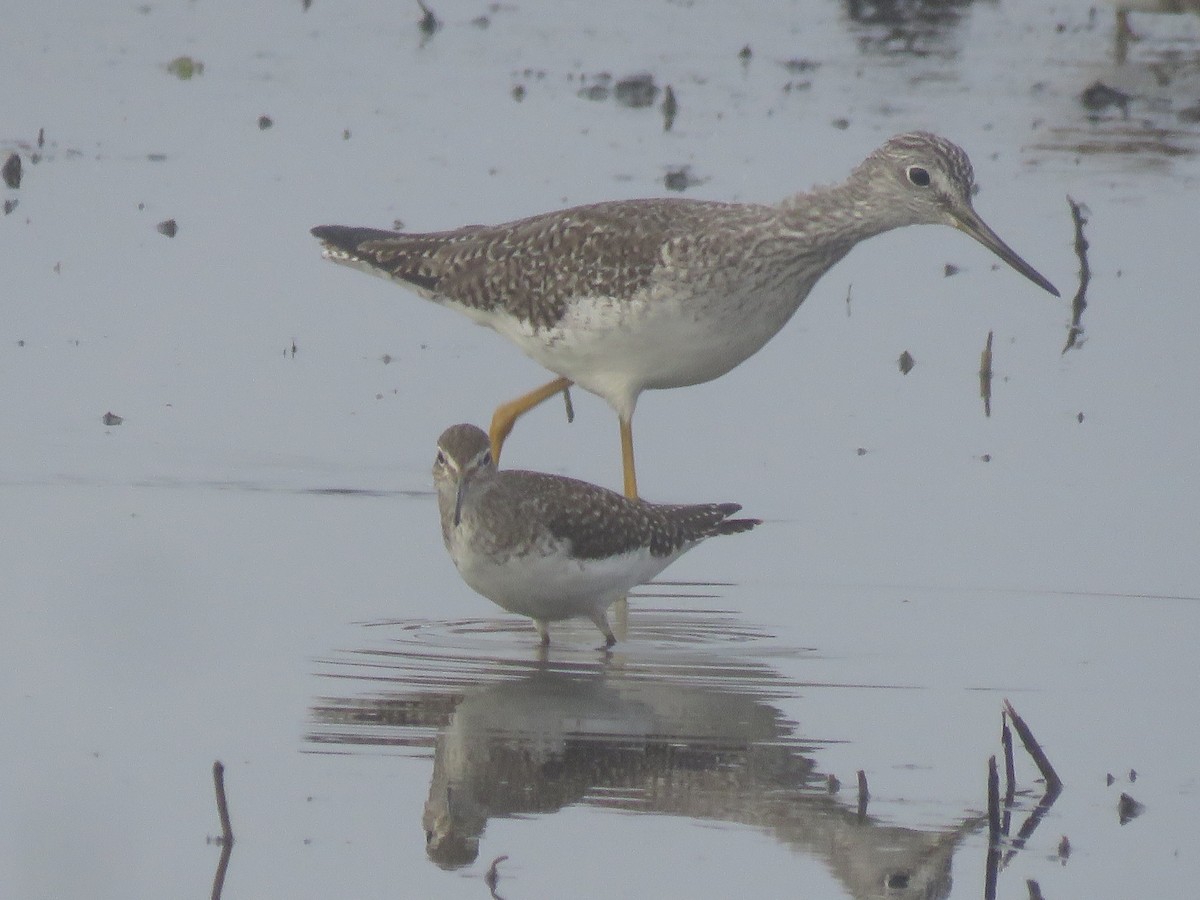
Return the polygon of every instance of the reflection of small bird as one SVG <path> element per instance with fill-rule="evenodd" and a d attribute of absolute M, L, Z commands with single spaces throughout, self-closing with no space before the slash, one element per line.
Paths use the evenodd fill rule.
<path fill-rule="evenodd" d="M 467 584 L 506 610 L 533 618 L 543 645 L 549 642 L 547 623 L 587 615 L 603 633 L 608 647 L 617 642 L 605 616 L 608 606 L 631 588 L 648 581 L 705 538 L 749 530 L 761 520 L 728 518 L 741 508 L 737 504 L 667 505 L 626 498 L 605 488 L 571 478 L 537 472 L 496 469 L 487 433 L 471 424 L 451 426 L 440 436 L 433 473 L 438 495 L 443 537 L 448 551 Z"/>
<path fill-rule="evenodd" d="M 973 210 L 974 176 L 967 155 L 953 143 L 928 133 L 895 136 L 870 155 L 841 184 L 798 194 L 777 205 L 705 202 L 679 198 L 614 201 L 552 212 L 495 226 L 473 225 L 445 232 L 408 234 L 345 226 L 313 227 L 327 258 L 383 276 L 499 332 L 560 378 L 497 408 L 490 425 L 495 460 L 518 416 L 575 383 L 605 399 L 619 416 L 626 496 L 637 496 L 631 419 L 642 391 L 687 386 L 718 378 L 755 353 L 788 322 L 820 277 L 862 240 L 910 224 L 946 224 L 964 231 L 1040 287 L 1056 295 L 1058 290 L 1005 244 Z"/>

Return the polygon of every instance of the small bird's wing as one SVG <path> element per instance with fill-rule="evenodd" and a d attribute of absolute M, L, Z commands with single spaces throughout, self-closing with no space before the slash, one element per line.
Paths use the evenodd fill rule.
<path fill-rule="evenodd" d="M 646 548 L 655 556 L 672 556 L 710 536 L 740 532 L 758 525 L 760 520 L 727 518 L 742 508 L 737 504 L 664 505 L 629 499 L 620 494 L 586 482 L 542 473 L 509 470 L 505 474 L 513 488 L 510 494 L 531 507 L 522 515 L 540 520 L 553 539 L 571 541 L 574 555 L 581 558 L 604 558 Z"/>

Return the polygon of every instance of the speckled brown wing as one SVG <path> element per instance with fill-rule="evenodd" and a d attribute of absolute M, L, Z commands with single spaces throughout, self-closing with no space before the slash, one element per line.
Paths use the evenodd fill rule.
<path fill-rule="evenodd" d="M 400 233 L 343 226 L 320 226 L 311 230 L 335 261 L 355 263 L 409 284 L 433 299 L 447 299 L 481 311 L 500 308 L 539 327 L 551 327 L 561 320 L 569 300 L 583 296 L 630 296 L 649 282 L 667 241 L 690 233 L 715 203 L 668 198 L 609 202 L 557 211 L 494 226 L 469 226 L 451 231 L 424 233 Z"/>
<path fill-rule="evenodd" d="M 745 531 L 759 524 L 760 520 L 727 518 L 742 508 L 737 504 L 660 505 L 626 498 L 622 495 L 582 481 L 542 473 L 511 470 L 503 473 L 505 481 L 504 497 L 512 505 L 507 513 L 515 518 L 538 522 L 552 538 L 571 541 L 573 556 L 582 559 L 601 559 L 645 548 L 658 557 L 670 556 L 708 537 Z M 488 499 L 500 501 L 500 495 L 494 495 Z"/>

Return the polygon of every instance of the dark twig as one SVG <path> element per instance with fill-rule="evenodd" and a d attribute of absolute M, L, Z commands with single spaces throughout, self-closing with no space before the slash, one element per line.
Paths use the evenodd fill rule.
<path fill-rule="evenodd" d="M 999 779 L 996 758 L 993 754 L 988 761 L 987 798 L 989 829 L 989 837 L 992 845 L 998 844 L 1001 836 L 1000 824 Z"/>
<path fill-rule="evenodd" d="M 1026 883 L 1029 895 L 1029 900 L 1044 900 L 1044 898 L 1037 881 L 1032 879 L 1027 879 Z"/>
<path fill-rule="evenodd" d="M 1043 803 L 1047 797 L 1052 801 L 1062 790 L 1063 784 L 1038 742 L 1025 722 L 1016 712 L 1010 701 L 1004 699 L 1005 709 L 1024 745 L 1027 751 L 1034 760 L 1046 781 L 1046 794 Z"/>
<path fill-rule="evenodd" d="M 1006 782 L 1003 811 L 1003 820 L 1001 826 L 1003 834 L 1009 835 L 1011 826 L 1011 811 L 1015 796 L 1015 772 L 1012 733 L 1008 725 L 1007 715 L 1002 712 L 1002 744 L 1004 748 Z"/>
<path fill-rule="evenodd" d="M 985 867 L 985 885 L 984 896 L 985 900 L 995 900 L 998 877 L 1000 857 L 999 847 L 994 843 L 989 843 Z"/>
<path fill-rule="evenodd" d="M 224 766 L 218 759 L 213 766 L 213 774 L 218 811 L 222 828 L 222 835 L 214 840 L 222 845 L 222 849 L 213 882 L 211 896 L 212 900 L 220 900 L 234 842 L 227 803 L 224 782 Z"/>
<path fill-rule="evenodd" d="M 222 828 L 222 835 L 219 841 L 224 845 L 233 845 L 234 839 L 228 809 L 224 781 L 224 765 L 218 760 L 213 763 L 213 774 L 218 811 Z"/>
<path fill-rule="evenodd" d="M 493 900 L 502 900 L 497 893 L 496 890 L 499 880 L 498 864 L 508 859 L 508 855 L 501 855 L 494 859 L 484 876 L 484 880 L 487 887 Z"/>
<path fill-rule="evenodd" d="M 1076 346 L 1078 337 L 1083 333 L 1081 322 L 1082 315 L 1087 306 L 1086 292 L 1090 279 L 1090 268 L 1087 256 L 1089 245 L 1084 235 L 1083 229 L 1088 220 L 1085 214 L 1086 207 L 1077 203 L 1068 195 L 1067 200 L 1071 209 L 1075 231 L 1075 251 L 1080 263 L 1080 275 L 1079 286 L 1072 303 L 1072 323 L 1069 330 L 1067 340 L 1062 352 L 1064 354 L 1069 350 Z"/>
<path fill-rule="evenodd" d="M 869 797 L 869 793 L 866 774 L 864 770 L 860 769 L 857 773 L 858 789 L 858 799 L 857 816 L 860 821 L 865 819 Z"/>
<path fill-rule="evenodd" d="M 1007 714 L 1002 713 L 1002 742 L 1005 754 L 1005 768 L 1006 780 L 1005 803 L 1011 806 L 1015 795 L 1015 770 L 1012 734 L 1008 724 Z"/>

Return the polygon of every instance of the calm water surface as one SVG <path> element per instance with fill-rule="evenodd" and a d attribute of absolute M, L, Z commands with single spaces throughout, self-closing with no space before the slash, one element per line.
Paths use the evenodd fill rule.
<path fill-rule="evenodd" d="M 1066 785 L 1055 804 L 1039 812 L 1040 774 L 1020 745 L 995 895 L 1063 897 L 1192 897 L 1200 875 L 1194 823 L 1200 715 L 1193 700 L 1200 607 L 1195 357 L 1200 114 L 1200 17 L 1131 14 L 1136 39 L 1121 39 L 1112 10 L 1079 3 L 796 3 L 737 9 L 719 3 L 434 5 L 444 27 L 424 38 L 415 6 L 166 2 L 123 7 L 62 1 L 11 11 L 0 39 L 5 102 L 0 150 L 22 156 L 21 186 L 3 188 L 4 317 L 0 335 L 0 614 L 3 618 L 0 762 L 0 897 L 205 897 L 219 858 L 210 766 L 223 760 L 235 837 L 224 897 L 484 897 L 494 859 L 498 897 L 645 896 L 979 897 L 985 892 L 987 758 L 998 754 L 1005 698 L 1026 718 Z M 982 217 L 1064 293 L 1054 301 L 949 228 L 908 229 L 869 241 L 827 275 L 778 339 L 726 378 L 692 389 L 645 395 L 639 407 L 639 480 L 651 500 L 736 500 L 767 523 L 745 539 L 702 546 L 632 601 L 623 641 L 606 660 L 583 622 L 540 656 L 529 623 L 502 613 L 460 583 L 441 546 L 429 476 L 435 437 L 452 421 L 478 421 L 546 375 L 500 339 L 393 286 L 323 262 L 307 228 L 325 222 L 432 229 L 513 218 L 572 203 L 676 193 L 705 199 L 769 201 L 840 177 L 891 134 L 916 127 L 945 133 L 973 156 Z M 576 392 L 574 425 L 551 403 L 524 419 L 506 448 L 506 463 L 619 484 L 616 423 L 602 402 Z M 1067 346 L 1079 273 L 1068 195 L 1083 206 L 1091 277 L 1075 346 Z M 645 109 L 617 102 L 614 81 L 645 71 L 661 91 Z M 980 356 L 992 333 L 991 402 L 980 397 Z M 679 101 L 669 132 L 658 105 L 668 83 Z M 204 65 L 189 81 L 166 69 L 180 55 Z M 1122 825 L 1120 795 L 1142 806 Z M 860 812 L 857 772 L 871 795 Z"/>

